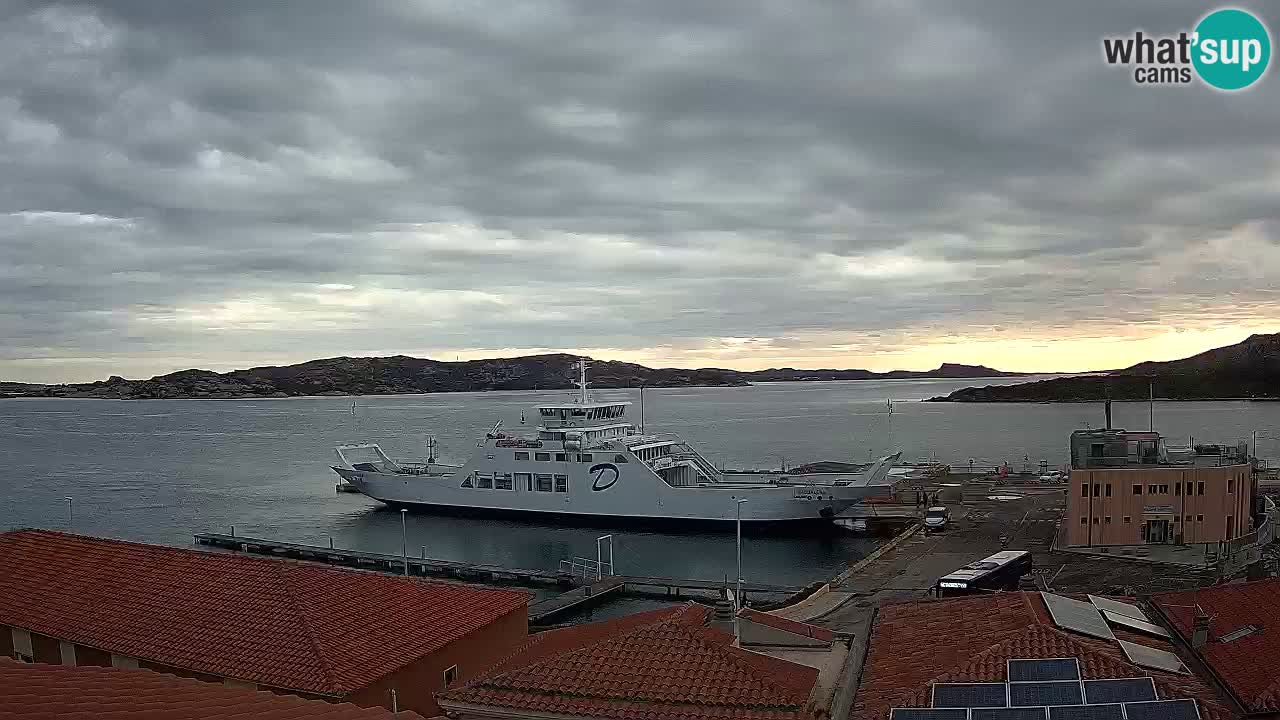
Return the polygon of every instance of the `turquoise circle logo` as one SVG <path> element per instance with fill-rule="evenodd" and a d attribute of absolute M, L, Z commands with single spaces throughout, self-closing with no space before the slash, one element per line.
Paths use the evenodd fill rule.
<path fill-rule="evenodd" d="M 1215 11 L 1205 16 L 1195 28 L 1193 64 L 1201 79 L 1212 87 L 1228 91 L 1246 88 L 1262 77 L 1268 67 L 1271 48 L 1271 40 L 1266 26 L 1253 15 L 1241 9 L 1227 8 Z"/>

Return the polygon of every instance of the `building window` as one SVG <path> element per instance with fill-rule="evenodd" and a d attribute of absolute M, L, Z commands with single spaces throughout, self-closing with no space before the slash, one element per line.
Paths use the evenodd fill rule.
<path fill-rule="evenodd" d="M 1227 516 L 1227 521 L 1226 540 L 1234 539 L 1233 538 L 1235 534 L 1234 520 L 1234 516 Z"/>
<path fill-rule="evenodd" d="M 566 475 L 556 474 L 554 477 L 554 491 L 558 493 L 568 493 L 567 482 L 568 479 Z"/>
<path fill-rule="evenodd" d="M 1104 521 L 1105 524 L 1111 524 L 1112 520 L 1112 516 L 1105 516 Z"/>
<path fill-rule="evenodd" d="M 543 452 L 536 452 L 535 455 L 535 461 L 550 461 L 551 457 L 549 453 Z"/>
<path fill-rule="evenodd" d="M 1182 485 L 1180 482 L 1174 484 L 1175 496 L 1181 496 L 1182 492 Z"/>
<path fill-rule="evenodd" d="M 1197 495 L 1203 496 L 1205 493 L 1205 482 L 1201 481 L 1197 483 Z"/>
<path fill-rule="evenodd" d="M 1093 520 L 1093 524 L 1099 524 L 1099 518 L 1095 517 L 1091 520 Z"/>
<path fill-rule="evenodd" d="M 1176 523 L 1180 523 L 1181 519 L 1180 516 L 1175 515 L 1173 518 L 1173 522 Z"/>
<path fill-rule="evenodd" d="M 1166 484 L 1162 484 L 1158 486 L 1158 494 L 1168 494 L 1169 490 L 1169 486 Z"/>
<path fill-rule="evenodd" d="M 1142 485 L 1133 485 L 1133 495 L 1142 495 Z"/>
<path fill-rule="evenodd" d="M 1153 484 L 1149 484 L 1147 487 L 1147 494 L 1152 495 L 1156 494 L 1157 486 Z"/>
<path fill-rule="evenodd" d="M 503 490 L 513 490 L 513 478 L 511 473 L 499 474 L 494 474 L 494 484 L 496 489 Z"/>
<path fill-rule="evenodd" d="M 1196 516 L 1196 522 L 1203 522 L 1204 516 L 1200 514 Z"/>
<path fill-rule="evenodd" d="M 580 462 L 588 463 L 593 462 L 593 458 L 592 454 L 588 453 L 584 453 L 577 455 Z"/>
<path fill-rule="evenodd" d="M 515 481 L 517 486 L 524 486 L 527 490 L 532 491 L 532 474 L 528 473 L 515 473 Z"/>
<path fill-rule="evenodd" d="M 1101 488 L 1100 484 L 1094 482 L 1093 489 L 1093 497 L 1099 497 Z"/>
<path fill-rule="evenodd" d="M 1080 524 L 1085 525 L 1087 524 L 1088 520 L 1087 518 L 1081 516 L 1080 520 Z"/>
<path fill-rule="evenodd" d="M 515 451 L 514 456 L 515 460 L 520 461 L 528 461 L 530 457 L 528 451 Z"/>
<path fill-rule="evenodd" d="M 1123 516 L 1122 520 L 1124 524 L 1129 524 L 1131 521 L 1131 516 Z"/>
<path fill-rule="evenodd" d="M 1089 487 L 1087 483 L 1081 484 L 1081 497 L 1088 497 L 1089 493 Z"/>
<path fill-rule="evenodd" d="M 552 474 L 544 474 L 540 473 L 535 475 L 536 485 L 536 490 L 539 492 L 552 492 L 553 485 Z"/>
<path fill-rule="evenodd" d="M 1184 520 L 1191 523 L 1192 517 L 1191 515 L 1186 515 Z"/>
<path fill-rule="evenodd" d="M 457 665 L 453 665 L 444 670 L 443 677 L 444 681 L 444 685 L 447 689 L 457 678 L 458 674 L 458 669 Z"/>
<path fill-rule="evenodd" d="M 567 462 L 567 453 L 557 453 L 555 458 L 557 462 Z"/>
<path fill-rule="evenodd" d="M 1235 481 L 1234 478 L 1229 478 L 1227 481 L 1227 491 L 1229 494 L 1234 492 Z"/>
<path fill-rule="evenodd" d="M 487 473 L 476 473 L 476 487 L 479 489 L 493 489 L 493 476 Z"/>
<path fill-rule="evenodd" d="M 1105 497 L 1112 497 L 1112 486 L 1110 482 L 1105 485 Z"/>

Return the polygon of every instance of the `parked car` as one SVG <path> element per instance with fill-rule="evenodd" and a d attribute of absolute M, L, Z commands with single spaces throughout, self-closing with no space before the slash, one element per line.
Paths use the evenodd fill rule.
<path fill-rule="evenodd" d="M 949 522 L 950 514 L 948 508 L 941 506 L 934 506 L 927 509 L 924 518 L 923 525 L 926 532 L 935 532 L 944 530 Z"/>

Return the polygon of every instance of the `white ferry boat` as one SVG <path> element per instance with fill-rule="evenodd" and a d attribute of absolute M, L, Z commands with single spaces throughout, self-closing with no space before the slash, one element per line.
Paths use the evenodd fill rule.
<path fill-rule="evenodd" d="M 533 432 L 514 434 L 502 431 L 500 422 L 477 443 L 477 450 L 465 465 L 447 465 L 436 461 L 434 447 L 426 462 L 398 462 L 387 456 L 377 444 L 342 445 L 335 448 L 339 463 L 331 468 L 359 492 L 392 506 L 480 514 L 522 514 L 581 521 L 615 521 L 734 522 L 742 499 L 741 518 L 745 524 L 828 521 L 864 498 L 891 492 L 889 470 L 900 455 L 888 456 L 852 472 L 820 473 L 721 471 L 676 434 L 647 434 L 626 420 L 626 401 L 593 401 L 587 390 L 585 362 L 579 364 L 578 395 L 573 401 L 539 406 L 540 426 Z"/>

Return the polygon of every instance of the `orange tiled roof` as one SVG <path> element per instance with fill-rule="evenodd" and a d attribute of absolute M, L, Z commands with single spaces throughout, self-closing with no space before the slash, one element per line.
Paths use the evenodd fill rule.
<path fill-rule="evenodd" d="M 760 720 L 803 720 L 810 717 L 809 696 L 817 679 L 817 670 L 734 647 L 732 635 L 706 626 L 709 609 L 691 603 L 674 610 L 659 611 L 548 633 L 484 676 L 439 696 L 443 707 L 482 706 L 514 710 L 630 720 L 741 718 Z"/>
<path fill-rule="evenodd" d="M 973 597 L 886 605 L 878 611 L 851 716 L 852 720 L 887 720 L 891 707 L 928 707 L 932 682 L 1005 682 L 1008 659 L 1077 657 L 1084 679 L 1153 676 L 1159 697 L 1197 699 L 1204 720 L 1226 720 L 1233 715 L 1210 685 L 1196 676 L 1159 671 L 1132 665 L 1116 642 L 1095 639 L 1059 630 L 1053 623 L 1038 593 L 1011 592 Z M 1119 638 L 1173 652 L 1172 644 L 1116 629 Z"/>
<path fill-rule="evenodd" d="M 339 569 L 319 565 L 172 548 L 35 530 L 0 533 L 0 622 L 113 653 L 278 688 L 340 696 L 357 689 L 527 604 L 527 594 Z"/>
<path fill-rule="evenodd" d="M 829 629 L 754 610 L 749 608 L 745 608 L 739 611 L 739 616 L 760 624 L 765 625 L 794 634 L 822 641 L 829 642 L 834 641 L 834 633 Z"/>
<path fill-rule="evenodd" d="M 1245 708 L 1252 712 L 1280 712 L 1280 670 L 1274 663 L 1280 654 L 1280 578 L 1259 581 L 1216 586 L 1192 591 L 1162 594 L 1154 597 L 1153 601 L 1186 642 L 1191 640 L 1195 605 L 1199 605 L 1210 617 L 1210 641 L 1196 652 L 1227 686 Z M 1256 630 L 1225 643 L 1221 638 L 1252 625 Z"/>
<path fill-rule="evenodd" d="M 361 708 L 351 704 L 302 699 L 298 696 L 235 688 L 148 671 L 95 667 L 73 667 L 44 664 L 25 664 L 0 658 L 0 720 L 232 720 L 338 720 L 421 719 L 416 713 L 404 712 L 394 715 L 381 708 Z"/>

